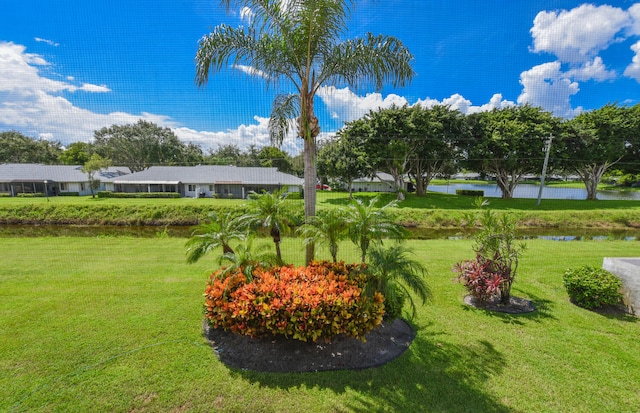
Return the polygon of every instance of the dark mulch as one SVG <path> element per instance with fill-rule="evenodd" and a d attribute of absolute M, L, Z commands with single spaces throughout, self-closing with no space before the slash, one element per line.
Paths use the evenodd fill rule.
<path fill-rule="evenodd" d="M 415 332 L 405 320 L 398 319 L 382 324 L 366 335 L 366 342 L 344 336 L 334 337 L 330 343 L 321 342 L 304 342 L 283 337 L 251 338 L 211 328 L 205 320 L 204 333 L 218 358 L 229 367 L 248 370 L 268 372 L 306 372 L 330 370 L 356 370 L 380 366 L 398 357 L 409 347 L 415 336 Z"/>
<path fill-rule="evenodd" d="M 512 314 L 519 314 L 532 312 L 536 310 L 536 309 L 532 301 L 518 297 L 510 297 L 510 302 L 507 304 L 500 304 L 500 297 L 494 297 L 481 303 L 475 296 L 468 295 L 464 297 L 464 302 L 469 305 L 478 308 L 486 310 Z"/>

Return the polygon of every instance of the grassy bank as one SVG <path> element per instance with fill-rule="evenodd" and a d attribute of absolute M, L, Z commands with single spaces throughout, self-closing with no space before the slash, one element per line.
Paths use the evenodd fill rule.
<path fill-rule="evenodd" d="M 191 266 L 184 264 L 184 239 L 140 239 L 104 237 L 96 238 L 0 238 L 0 286 L 0 411 L 131 412 L 193 411 L 320 412 L 383 411 L 412 412 L 547 412 L 640 411 L 640 396 L 632 384 L 640 381 L 640 323 L 632 317 L 606 316 L 575 307 L 568 300 L 560 279 L 565 269 L 585 264 L 601 266 L 603 256 L 632 256 L 638 254 L 638 242 L 608 241 L 561 242 L 530 240 L 512 294 L 534 300 L 539 311 L 525 315 L 492 314 L 463 305 L 463 286 L 452 282 L 452 263 L 472 256 L 469 240 L 415 241 L 408 242 L 429 269 L 433 300 L 419 311 L 416 321 L 417 338 L 403 356 L 384 366 L 370 370 L 293 374 L 275 374 L 233 370 L 220 363 L 202 336 L 202 295 L 208 270 L 214 266 L 206 260 Z M 300 263 L 305 257 L 297 242 L 285 238 L 283 249 L 286 260 Z M 349 261 L 355 260 L 357 252 L 345 243 L 339 255 Z"/>
<path fill-rule="evenodd" d="M 0 224 L 68 224 L 91 225 L 193 225 L 203 220 L 212 209 L 242 211 L 243 200 L 181 198 L 181 199 L 94 199 L 89 197 L 58 197 L 54 198 L 0 198 Z M 506 200 L 490 198 L 490 208 L 515 214 L 522 227 L 587 228 L 640 228 L 640 201 L 628 201 L 543 200 L 539 207 L 534 199 L 516 199 Z M 468 224 L 475 210 L 473 197 L 433 193 L 429 193 L 425 198 L 410 194 L 395 211 L 398 221 L 409 226 L 428 228 L 457 228 Z M 348 194 L 338 192 L 319 192 L 317 210 L 347 204 Z M 299 218 L 303 213 L 303 200 L 290 200 L 299 206 Z M 386 194 L 381 197 L 383 202 L 393 199 L 393 195 Z M 357 197 L 372 197 L 376 194 L 358 193 Z"/>

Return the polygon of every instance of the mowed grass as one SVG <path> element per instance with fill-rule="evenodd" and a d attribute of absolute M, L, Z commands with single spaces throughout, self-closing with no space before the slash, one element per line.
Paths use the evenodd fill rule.
<path fill-rule="evenodd" d="M 184 238 L 139 239 L 122 237 L 64 238 L 1 238 L 0 248 L 0 411 L 31 412 L 213 412 L 640 412 L 640 394 L 635 384 L 640 382 L 640 323 L 634 317 L 601 315 L 570 304 L 561 282 L 564 269 L 587 264 L 600 267 L 604 256 L 639 256 L 638 241 L 594 241 L 566 242 L 530 240 L 512 294 L 534 300 L 539 310 L 527 315 L 495 314 L 463 305 L 464 289 L 453 281 L 452 263 L 472 257 L 470 240 L 407 241 L 428 268 L 433 300 L 420 309 L 416 321 L 417 337 L 404 355 L 382 367 L 364 370 L 292 374 L 262 373 L 230 369 L 218 361 L 202 334 L 202 295 L 212 259 L 193 265 L 184 264 Z M 287 238 L 283 243 L 284 259 L 300 264 L 304 255 L 299 240 Z M 339 255 L 347 261 L 356 260 L 356 251 L 348 244 L 343 244 Z"/>

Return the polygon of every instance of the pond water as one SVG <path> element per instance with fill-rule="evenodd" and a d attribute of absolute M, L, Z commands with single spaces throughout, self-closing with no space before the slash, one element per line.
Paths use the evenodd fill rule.
<path fill-rule="evenodd" d="M 455 194 L 457 189 L 472 190 L 483 190 L 485 197 L 502 197 L 501 192 L 497 185 L 483 184 L 461 184 L 457 183 L 448 185 L 429 185 L 428 190 L 441 193 Z M 578 188 L 563 188 L 546 186 L 543 188 L 542 199 L 563 199 L 582 200 L 586 199 L 587 193 L 586 189 Z M 640 200 L 640 192 L 636 191 L 597 191 L 597 198 L 601 200 Z M 539 190 L 539 186 L 530 184 L 519 184 L 514 191 L 514 198 L 530 198 L 537 199 Z"/>
<path fill-rule="evenodd" d="M 183 226 L 154 227 L 146 226 L 99 226 L 55 225 L 0 225 L 0 238 L 23 237 L 56 237 L 60 236 L 79 237 L 124 237 L 157 238 L 169 237 L 178 238 L 188 238 L 193 227 Z M 544 239 L 560 241 L 599 240 L 617 240 L 640 241 L 640 230 L 636 229 L 611 230 L 601 229 L 590 229 L 570 230 L 542 228 L 544 229 L 523 229 L 516 232 L 521 239 Z M 473 231 L 458 229 L 431 229 L 409 228 L 412 239 L 460 239 L 467 238 L 473 235 Z"/>

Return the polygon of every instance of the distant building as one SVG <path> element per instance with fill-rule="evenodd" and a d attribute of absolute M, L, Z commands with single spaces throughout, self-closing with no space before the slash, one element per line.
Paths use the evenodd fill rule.
<path fill-rule="evenodd" d="M 395 192 L 394 179 L 392 175 L 387 173 L 378 172 L 375 177 L 363 177 L 355 179 L 352 184 L 353 192 Z M 401 189 L 406 190 L 406 182 L 405 187 Z"/>
<path fill-rule="evenodd" d="M 114 182 L 114 192 L 176 192 L 185 197 L 246 198 L 250 192 L 271 191 L 284 188 L 289 192 L 301 192 L 304 183 L 303 179 L 279 171 L 275 168 L 269 167 L 244 167 L 213 165 L 200 165 L 187 167 L 175 166 L 153 166 L 146 170 L 119 177 Z"/>
<path fill-rule="evenodd" d="M 54 196 L 64 193 L 76 193 L 80 195 L 89 195 L 91 191 L 87 174 L 81 170 L 82 166 L 74 165 L 13 164 L 0 164 L 0 193 L 7 193 L 14 197 L 20 194 L 40 194 L 48 196 Z M 100 190 L 114 190 L 113 182 L 116 178 L 130 173 L 127 167 L 110 167 L 103 171 L 96 172 L 95 179 L 100 180 Z"/>
<path fill-rule="evenodd" d="M 112 167 L 96 173 L 95 177 L 101 181 L 100 190 L 131 193 L 148 192 L 175 192 L 185 197 L 246 198 L 251 191 L 259 193 L 284 188 L 289 192 L 302 192 L 303 179 L 279 171 L 275 168 L 267 167 L 243 167 L 212 165 L 200 165 L 196 166 L 153 166 L 143 171 L 132 173 L 125 167 Z M 90 191 L 87 174 L 81 171 L 81 166 L 28 164 L 0 164 L 0 193 L 8 193 L 15 197 L 21 193 L 39 193 L 54 196 L 66 192 L 88 195 Z"/>

